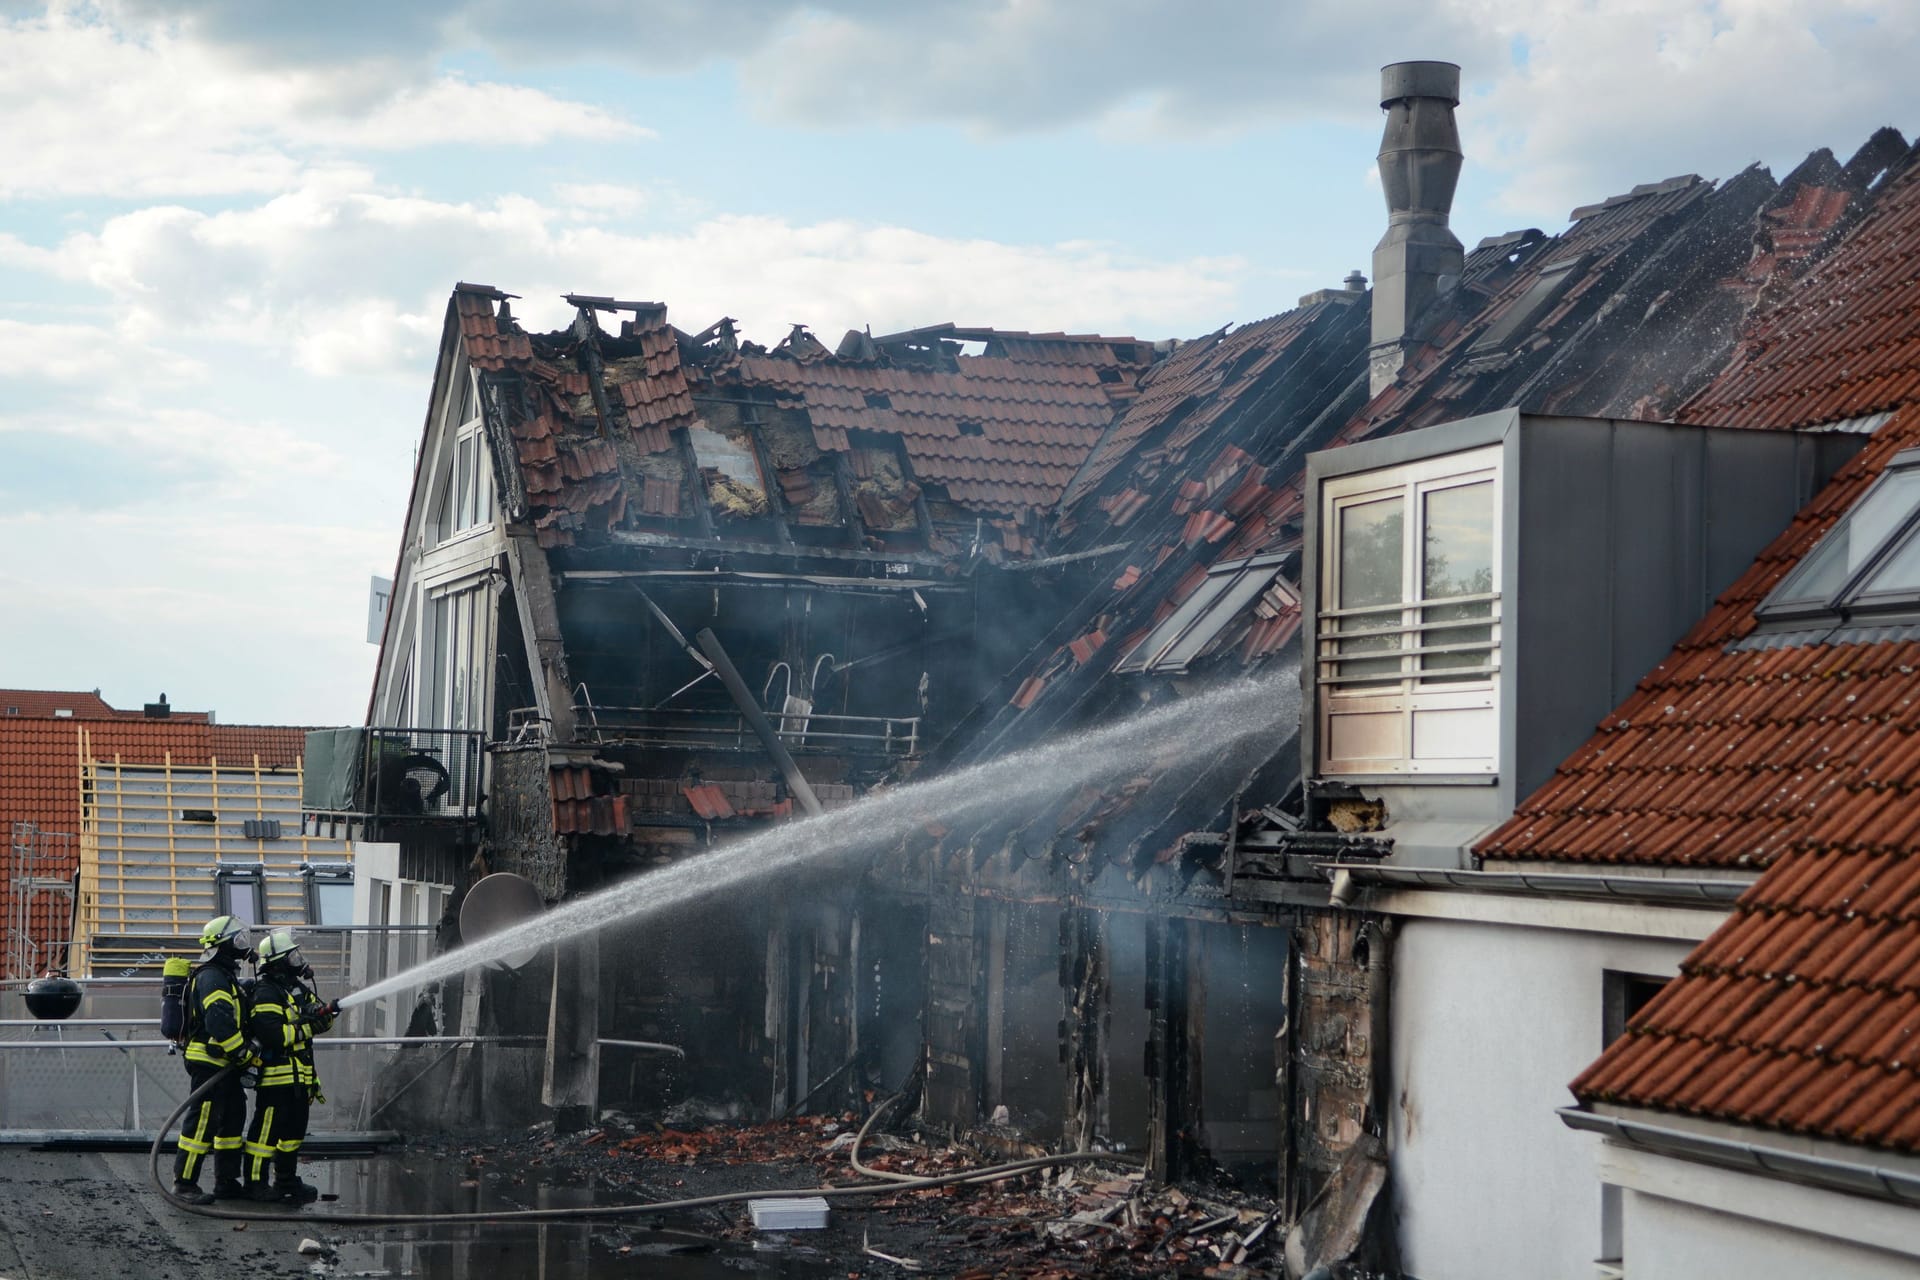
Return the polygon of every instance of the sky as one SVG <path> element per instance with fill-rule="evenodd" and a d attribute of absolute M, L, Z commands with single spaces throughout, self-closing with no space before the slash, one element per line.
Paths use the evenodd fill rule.
<path fill-rule="evenodd" d="M 1380 64 L 1422 57 L 1462 64 L 1465 167 L 1452 223 L 1464 243 L 1525 226 L 1558 231 L 1573 207 L 1682 172 L 1722 179 L 1757 161 L 1781 176 L 1815 147 L 1846 157 L 1880 124 L 1920 133 L 1909 68 L 1920 63 L 1920 7 L 1909 0 L 1075 0 L 332 0 L 324 5 L 207 0 L 0 3 L 0 687 L 96 689 L 117 707 L 157 698 L 234 723 L 355 724 L 363 719 L 377 650 L 365 640 L 369 578 L 392 573 L 447 297 L 457 279 L 522 294 L 515 314 L 542 329 L 567 321 L 566 291 L 658 300 L 690 331 L 728 314 L 769 343 L 800 322 L 826 339 L 942 322 L 1181 339 L 1272 314 L 1368 263 L 1385 218 L 1375 174 Z"/>

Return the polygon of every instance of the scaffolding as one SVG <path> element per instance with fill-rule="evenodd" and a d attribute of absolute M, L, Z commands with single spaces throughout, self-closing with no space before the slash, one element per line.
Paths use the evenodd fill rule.
<path fill-rule="evenodd" d="M 13 822 L 6 869 L 8 892 L 4 964 L 6 979 L 28 979 L 67 968 L 75 911 L 77 864 L 73 835 L 44 831 L 32 822 Z"/>

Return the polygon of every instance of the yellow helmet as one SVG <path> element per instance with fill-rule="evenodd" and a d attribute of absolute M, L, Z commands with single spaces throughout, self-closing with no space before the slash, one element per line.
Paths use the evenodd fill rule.
<path fill-rule="evenodd" d="M 282 960 L 297 972 L 302 966 L 302 961 L 293 929 L 280 928 L 271 931 L 259 945 L 257 953 L 259 963 L 263 967 Z"/>
<path fill-rule="evenodd" d="M 199 941 L 203 948 L 214 948 L 224 944 L 230 945 L 235 951 L 244 952 L 250 949 L 250 938 L 246 924 L 233 915 L 223 915 L 208 921 L 201 933 Z"/>

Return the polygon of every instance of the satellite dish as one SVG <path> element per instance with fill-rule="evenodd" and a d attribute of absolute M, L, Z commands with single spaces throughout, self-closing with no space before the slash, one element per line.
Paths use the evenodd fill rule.
<path fill-rule="evenodd" d="M 539 915 L 545 910 L 545 903 L 537 887 L 523 876 L 500 871 L 484 877 L 470 888 L 461 906 L 459 921 L 462 938 L 470 945 Z M 499 966 L 515 969 L 523 967 L 538 956 L 540 949 L 538 945 L 503 953 L 492 961 Z"/>

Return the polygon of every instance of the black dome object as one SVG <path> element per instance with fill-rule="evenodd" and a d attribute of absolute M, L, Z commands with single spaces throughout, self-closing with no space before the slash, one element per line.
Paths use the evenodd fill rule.
<path fill-rule="evenodd" d="M 432 805 L 450 790 L 450 777 L 447 768 L 433 755 L 423 751 L 390 760 L 382 767 L 380 805 L 382 813 L 412 815 L 425 814 Z"/>
<path fill-rule="evenodd" d="M 69 1017 L 80 1007 L 84 988 L 70 978 L 50 975 L 30 981 L 25 989 L 24 998 L 30 1013 L 37 1019 L 59 1021 Z"/>

